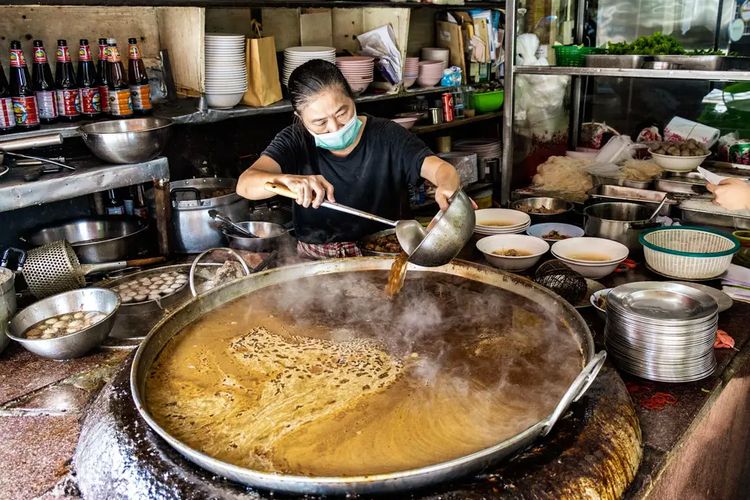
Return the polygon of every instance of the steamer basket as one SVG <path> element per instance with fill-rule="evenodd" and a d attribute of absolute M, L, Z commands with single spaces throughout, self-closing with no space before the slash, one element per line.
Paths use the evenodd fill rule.
<path fill-rule="evenodd" d="M 733 236 L 714 230 L 706 228 L 689 226 L 674 226 L 653 229 L 643 232 L 638 239 L 644 248 L 644 255 L 646 262 L 654 271 L 671 277 L 692 280 L 699 280 L 716 278 L 725 272 L 728 268 L 734 255 L 740 248 L 739 241 Z"/>

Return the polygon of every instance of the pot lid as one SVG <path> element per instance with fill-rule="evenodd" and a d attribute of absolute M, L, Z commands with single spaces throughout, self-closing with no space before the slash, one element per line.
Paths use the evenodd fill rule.
<path fill-rule="evenodd" d="M 229 178 L 199 178 L 170 182 L 170 195 L 173 207 L 181 209 L 198 208 L 203 208 L 226 205 L 234 202 L 240 199 L 240 196 L 236 194 L 236 180 Z"/>

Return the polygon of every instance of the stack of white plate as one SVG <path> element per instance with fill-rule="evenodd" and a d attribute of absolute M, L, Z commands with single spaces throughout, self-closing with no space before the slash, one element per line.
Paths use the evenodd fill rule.
<path fill-rule="evenodd" d="M 475 212 L 476 221 L 475 226 L 475 233 L 479 235 L 485 236 L 501 234 L 514 234 L 523 233 L 529 226 L 531 221 L 529 215 L 521 211 L 509 209 L 491 208 L 493 209 L 482 209 Z"/>
<path fill-rule="evenodd" d="M 336 64 L 336 49 L 332 47 L 318 46 L 301 46 L 299 47 L 289 47 L 284 50 L 283 78 L 282 83 L 286 86 L 292 72 L 299 66 L 313 59 L 321 59 Z"/>
<path fill-rule="evenodd" d="M 713 345 L 717 329 L 718 307 L 716 300 L 703 291 L 677 283 L 659 282 L 635 282 L 613 288 L 607 296 L 606 346 L 616 365 L 624 371 L 645 379 L 664 382 L 690 382 L 702 379 L 710 375 L 716 367 Z"/>
<path fill-rule="evenodd" d="M 492 138 L 479 138 L 475 139 L 468 139 L 456 141 L 454 144 L 453 149 L 455 151 L 471 153 L 476 153 L 480 161 L 484 161 L 501 157 L 501 144 L 499 140 Z"/>
<path fill-rule="evenodd" d="M 245 61 L 245 36 L 241 34 L 207 33 L 205 37 L 205 93 L 208 106 L 214 108 L 232 108 L 240 102 L 247 88 L 247 69 Z"/>
<path fill-rule="evenodd" d="M 352 91 L 357 95 L 364 91 L 372 82 L 374 78 L 374 58 L 367 56 L 347 56 L 336 58 L 336 65 L 342 73 L 349 84 Z"/>

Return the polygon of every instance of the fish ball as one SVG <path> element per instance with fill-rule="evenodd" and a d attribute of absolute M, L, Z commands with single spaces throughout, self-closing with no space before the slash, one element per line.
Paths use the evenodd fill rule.
<path fill-rule="evenodd" d="M 56 318 L 52 318 L 45 320 L 44 324 L 51 325 L 57 322 L 59 320 Z"/>
<path fill-rule="evenodd" d="M 156 300 L 161 298 L 159 293 L 153 293 L 148 296 L 149 301 L 150 300 Z"/>
<path fill-rule="evenodd" d="M 123 303 L 129 303 L 133 302 L 133 300 L 134 296 L 130 295 L 129 295 L 121 297 L 122 304 Z"/>
<path fill-rule="evenodd" d="M 65 321 L 69 321 L 72 319 L 73 319 L 71 314 L 65 314 L 61 316 L 60 315 L 59 319 Z"/>
<path fill-rule="evenodd" d="M 82 312 L 78 312 L 73 315 L 74 319 L 78 319 L 79 320 L 83 318 L 84 318 L 85 314 Z"/>
<path fill-rule="evenodd" d="M 138 295 L 134 296 L 134 300 L 138 302 L 141 302 L 146 300 L 147 298 L 147 294 L 139 293 Z"/>
<path fill-rule="evenodd" d="M 56 328 L 46 328 L 43 332 L 42 331 L 43 335 L 53 335 L 57 334 L 59 330 Z"/>
<path fill-rule="evenodd" d="M 60 320 L 51 325 L 53 327 L 51 328 L 63 329 L 67 327 L 68 325 L 69 324 L 65 321 Z"/>
<path fill-rule="evenodd" d="M 76 333 L 82 329 L 80 327 L 76 327 L 70 326 L 64 331 L 68 334 Z"/>

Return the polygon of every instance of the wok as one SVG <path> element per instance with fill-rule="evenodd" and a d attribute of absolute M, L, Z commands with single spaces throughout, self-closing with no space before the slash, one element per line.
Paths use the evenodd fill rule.
<path fill-rule="evenodd" d="M 366 476 L 308 476 L 263 472 L 238 466 L 219 460 L 190 447 L 173 436 L 157 423 L 146 404 L 146 384 L 149 373 L 163 348 L 188 325 L 214 309 L 252 292 L 270 286 L 319 275 L 367 271 L 387 271 L 393 263 L 393 259 L 373 257 L 329 260 L 274 269 L 245 278 L 214 289 L 195 298 L 158 323 L 137 350 L 131 369 L 131 387 L 136 408 L 150 427 L 188 460 L 214 473 L 250 486 L 299 494 L 353 494 L 387 493 L 416 488 L 453 479 L 477 471 L 529 445 L 537 438 L 548 434 L 569 405 L 583 395 L 595 378 L 605 359 L 605 351 L 595 354 L 592 336 L 585 322 L 573 307 L 546 289 L 524 278 L 485 267 L 458 261 L 436 268 L 426 269 L 410 265 L 409 269 L 411 273 L 430 272 L 454 276 L 507 290 L 539 305 L 548 313 L 560 319 L 570 330 L 579 344 L 585 365 L 549 415 L 512 437 L 481 450 L 458 458 L 414 469 Z"/>

